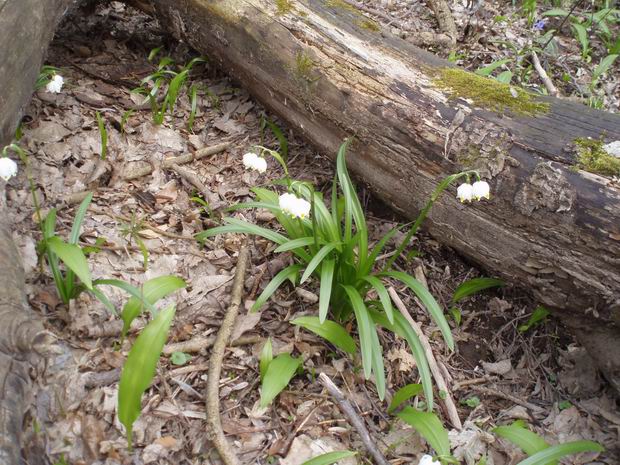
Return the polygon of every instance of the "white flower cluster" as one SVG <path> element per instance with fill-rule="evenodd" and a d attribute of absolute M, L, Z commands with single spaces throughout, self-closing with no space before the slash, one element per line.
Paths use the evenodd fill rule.
<path fill-rule="evenodd" d="M 18 168 L 16 163 L 11 159 L 7 157 L 2 157 L 0 160 L 0 177 L 6 181 L 17 174 L 17 170 Z"/>
<path fill-rule="evenodd" d="M 64 81 L 63 77 L 57 74 L 55 74 L 51 80 L 50 80 L 46 86 L 46 90 L 51 93 L 60 93 L 64 83 Z"/>
<path fill-rule="evenodd" d="M 432 456 L 426 454 L 421 457 L 421 458 L 418 465 L 441 465 L 439 461 L 434 460 Z"/>
<path fill-rule="evenodd" d="M 468 183 L 464 183 L 460 185 L 457 189 L 457 198 L 462 202 L 471 201 L 472 199 L 479 200 L 483 198 L 490 199 L 490 188 L 488 183 L 484 181 L 477 181 L 472 185 Z"/>
<path fill-rule="evenodd" d="M 243 163 L 246 168 L 255 170 L 261 173 L 265 172 L 267 168 L 266 160 L 262 157 L 260 157 L 254 153 L 250 152 L 243 155 Z"/>
<path fill-rule="evenodd" d="M 294 195 L 289 193 L 286 193 L 279 196 L 279 205 L 283 212 L 287 213 L 294 217 L 303 219 L 309 215 L 311 207 L 311 204 L 307 201 L 303 199 L 299 198 Z"/>

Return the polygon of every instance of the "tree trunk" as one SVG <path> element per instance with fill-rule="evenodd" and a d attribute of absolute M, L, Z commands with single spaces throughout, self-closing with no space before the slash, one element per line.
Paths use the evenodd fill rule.
<path fill-rule="evenodd" d="M 564 100 L 529 97 L 512 89 L 458 70 L 447 62 L 385 32 L 342 0 L 150 0 L 159 20 L 178 37 L 216 61 L 269 108 L 279 115 L 323 152 L 334 155 L 345 136 L 357 137 L 347 161 L 352 169 L 382 199 L 409 218 L 414 218 L 442 178 L 463 169 L 476 168 L 492 186 L 491 201 L 460 205 L 452 191 L 439 199 L 426 226 L 432 235 L 497 275 L 531 289 L 536 299 L 555 310 L 567 322 L 579 327 L 583 342 L 589 346 L 588 332 L 593 330 L 598 341 L 603 331 L 608 355 L 600 360 L 616 383 L 620 378 L 620 332 L 620 193 L 617 183 L 603 176 L 575 169 L 575 138 L 604 137 L 607 141 L 620 139 L 620 117 Z M 489 98 L 479 95 L 483 89 Z"/>
<path fill-rule="evenodd" d="M 0 110 L 0 149 L 9 143 L 13 137 L 23 112 L 33 93 L 35 83 L 39 74 L 47 47 L 52 38 L 59 20 L 72 0 L 0 0 Z"/>
<path fill-rule="evenodd" d="M 20 258 L 11 236 L 11 227 L 6 223 L 8 216 L 0 210 L 0 323 L 0 403 L 0 464 L 16 465 L 21 463 L 20 441 L 23 417 L 28 401 L 30 382 L 28 354 L 32 351 L 45 354 L 49 346 L 51 335 L 43 330 L 41 323 L 29 309 L 24 292 L 24 276 Z M 71 0 L 0 0 L 0 149 L 11 141 L 24 109 L 30 100 L 43 60 L 43 56 L 52 37 L 58 22 Z M 4 198 L 4 188 L 0 193 Z"/>

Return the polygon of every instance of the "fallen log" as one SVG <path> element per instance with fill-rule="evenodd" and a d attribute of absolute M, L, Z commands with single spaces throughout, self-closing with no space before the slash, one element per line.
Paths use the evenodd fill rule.
<path fill-rule="evenodd" d="M 11 236 L 11 227 L 6 222 L 9 216 L 3 212 L 0 216 L 0 315 L 0 416 L 0 464 L 17 465 L 21 462 L 21 437 L 23 416 L 29 403 L 30 375 L 31 368 L 29 354 L 35 352 L 45 355 L 49 349 L 52 338 L 28 306 L 24 290 L 24 275 L 20 258 Z M 47 47 L 53 36 L 58 22 L 72 0 L 2 0 L 0 7 L 0 150 L 12 140 L 23 111 L 31 98 Z M 4 205 L 4 185 L 0 191 Z"/>
<path fill-rule="evenodd" d="M 497 275 L 530 289 L 537 300 L 553 309 L 566 322 L 577 328 L 583 343 L 594 351 L 599 342 L 605 349 L 598 359 L 615 385 L 620 388 L 620 191 L 618 184 L 607 177 L 574 168 L 576 157 L 575 143 L 588 144 L 576 138 L 604 137 L 606 141 L 620 139 L 620 116 L 590 109 L 580 104 L 551 98 L 538 98 L 514 88 L 459 70 L 441 59 L 387 33 L 342 0 L 147 0 L 160 21 L 176 36 L 217 62 L 266 106 L 278 114 L 323 152 L 334 155 L 343 139 L 354 134 L 357 141 L 347 159 L 352 169 L 379 197 L 409 218 L 415 217 L 441 178 L 467 168 L 477 168 L 492 186 L 492 200 L 463 206 L 451 195 L 446 195 L 437 203 L 426 226 L 432 235 Z"/>
<path fill-rule="evenodd" d="M 0 108 L 0 149 L 11 142 L 24 110 L 30 100 L 42 65 L 44 56 L 60 19 L 69 5 L 76 0 L 2 0 L 0 4 Z"/>

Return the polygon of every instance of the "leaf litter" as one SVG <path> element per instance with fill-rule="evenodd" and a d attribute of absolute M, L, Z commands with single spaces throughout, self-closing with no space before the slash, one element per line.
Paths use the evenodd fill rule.
<path fill-rule="evenodd" d="M 146 58 L 150 49 L 166 43 L 177 62 L 187 62 L 195 53 L 166 36 L 153 20 L 116 2 L 98 6 L 96 14 L 64 22 L 50 50 L 49 63 L 61 68 L 69 83 L 64 93 L 52 96 L 39 92 L 28 107 L 23 143 L 31 154 L 32 173 L 44 211 L 58 205 L 61 227 L 67 233 L 76 203 L 70 199 L 86 190 L 96 191 L 80 240 L 98 250 L 88 258 L 94 277 L 112 277 L 138 284 L 158 275 L 175 274 L 186 280 L 189 286 L 168 299 L 178 307 L 167 347 L 199 340 L 200 344 L 183 366 L 173 365 L 166 347 L 155 378 L 143 400 L 143 413 L 134 426 L 135 452 L 129 453 L 116 412 L 118 382 L 129 344 L 118 345 L 122 321 L 85 293 L 66 310 L 59 304 L 50 276 L 41 276 L 35 262 L 34 244 L 38 238 L 32 201 L 22 172 L 6 192 L 25 266 L 29 300 L 58 338 L 57 355 L 38 367 L 33 401 L 25 428 L 24 456 L 28 463 L 53 463 L 63 455 L 68 463 L 219 463 L 205 436 L 204 394 L 209 354 L 208 340 L 217 330 L 227 303 L 241 237 L 234 235 L 216 237 L 203 249 L 191 237 L 216 222 L 194 201 L 195 187 L 174 172 L 160 167 L 164 159 L 226 141 L 229 149 L 187 165 L 224 206 L 250 199 L 249 187 L 278 178 L 277 166 L 270 161 L 267 178 L 243 170 L 240 157 L 252 143 L 277 147 L 277 139 L 258 131 L 263 108 L 216 70 L 204 65 L 200 77 L 222 103 L 219 107 L 206 98 L 201 101 L 192 134 L 184 127 L 191 108 L 184 96 L 162 126 L 153 125 L 149 111 L 135 110 L 121 133 L 120 122 L 129 105 L 136 106 L 131 89 L 152 69 Z M 248 344 L 229 347 L 220 384 L 220 408 L 226 433 L 244 463 L 270 463 L 270 456 L 280 457 L 280 463 L 293 465 L 318 454 L 336 450 L 361 450 L 359 439 L 314 378 L 321 371 L 336 379 L 357 409 L 377 442 L 395 464 L 416 462 L 427 450 L 418 434 L 386 414 L 371 383 L 362 379 L 359 360 L 343 357 L 323 340 L 288 323 L 291 319 L 317 313 L 317 284 L 310 282 L 301 293 L 285 287 L 272 298 L 260 314 L 245 314 L 252 301 L 273 275 L 289 264 L 281 257 L 273 258 L 271 245 L 262 239 L 251 240 L 253 264 L 245 284 L 246 301 L 232 339 L 248 338 Z M 550 442 L 589 438 L 603 443 L 607 449 L 597 463 L 617 463 L 620 416 L 612 395 L 594 372 L 584 384 L 578 373 L 592 364 L 557 323 L 550 320 L 522 334 L 517 328 L 537 306 L 518 289 L 508 288 L 469 298 L 460 305 L 462 324 L 453 328 L 458 351 L 449 356 L 431 321 L 421 311 L 417 314 L 457 401 L 479 396 L 479 405 L 458 403 L 464 429 L 450 432 L 457 453 L 468 465 L 486 454 L 489 464 L 509 464 L 522 455 L 519 449 L 484 432 L 514 418 L 525 418 Z M 447 303 L 459 283 L 481 273 L 428 237 L 421 236 L 413 243 L 419 254 L 406 266 Z M 269 408 L 260 408 L 257 379 L 258 355 L 270 335 L 275 355 L 286 352 L 304 356 L 304 370 Z M 290 170 L 320 185 L 329 185 L 333 173 L 331 163 L 314 152 L 291 131 L 286 131 L 293 156 Z M 386 359 L 387 382 L 390 392 L 417 380 L 416 367 L 403 342 L 381 332 L 382 346 L 391 348 Z M 372 240 L 398 221 L 377 200 L 365 195 Z M 100 111 L 108 123 L 108 157 L 102 164 L 95 111 Z M 128 221 L 136 223 L 149 254 L 146 270 L 140 248 L 121 231 Z M 155 168 L 151 174 L 127 182 L 123 176 L 138 164 Z M 267 224 L 274 218 L 261 212 L 244 211 L 247 220 Z M 119 290 L 105 289 L 112 303 L 120 309 L 127 298 Z M 131 325 L 130 338 L 147 322 L 142 316 Z M 592 457 L 580 457 L 573 463 L 587 463 Z M 361 463 L 358 455 L 345 463 Z M 86 20 L 88 29 L 74 25 Z M 417 309 L 413 299 L 406 306 Z"/>

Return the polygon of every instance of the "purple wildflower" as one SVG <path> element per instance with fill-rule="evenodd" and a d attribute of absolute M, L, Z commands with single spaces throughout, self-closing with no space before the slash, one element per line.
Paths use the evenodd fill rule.
<path fill-rule="evenodd" d="M 533 30 L 538 31 L 542 31 L 544 28 L 548 20 L 548 18 L 542 18 L 534 23 L 533 28 Z"/>

